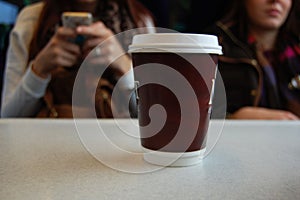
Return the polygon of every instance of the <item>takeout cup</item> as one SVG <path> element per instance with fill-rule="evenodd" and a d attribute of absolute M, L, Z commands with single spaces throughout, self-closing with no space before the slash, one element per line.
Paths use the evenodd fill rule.
<path fill-rule="evenodd" d="M 140 130 L 141 144 L 144 150 L 144 158 L 147 162 L 158 165 L 169 166 L 187 166 L 199 163 L 205 152 L 207 132 L 211 113 L 214 84 L 216 76 L 218 59 L 218 55 L 222 54 L 221 47 L 216 36 L 200 34 L 166 33 L 154 33 L 152 34 L 141 34 L 134 37 L 132 43 L 129 47 L 129 51 L 132 56 L 134 75 L 137 85 L 138 115 Z"/>

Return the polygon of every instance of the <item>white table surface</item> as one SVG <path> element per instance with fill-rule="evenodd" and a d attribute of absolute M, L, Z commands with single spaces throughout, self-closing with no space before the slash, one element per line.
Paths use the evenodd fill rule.
<path fill-rule="evenodd" d="M 18 199 L 27 200 L 41 199 L 45 200 L 60 199 L 86 199 L 90 200 L 97 199 L 173 199 L 293 199 L 300 199 L 300 122 L 269 121 L 226 121 L 221 137 L 212 152 L 198 165 L 174 168 L 170 167 L 147 173 L 139 174 L 126 173 L 111 168 L 95 159 L 85 148 L 78 134 L 73 120 L 67 120 L 1 119 L 0 124 L 0 200 L 11 200 Z M 134 155 L 124 158 L 119 158 L 122 162 L 127 163 L 127 167 L 137 168 L 144 163 L 141 155 Z M 113 126 L 114 120 L 100 120 L 100 125 L 109 131 L 112 136 L 119 131 Z M 80 133 L 90 138 L 88 127 L 92 127 L 90 120 L 78 120 L 77 125 L 87 128 L 87 133 Z M 210 126 L 210 131 L 223 122 L 213 121 Z M 131 124 L 129 120 L 121 120 L 122 125 Z M 105 153 L 110 157 L 110 151 Z M 138 131 L 134 127 L 132 131 Z"/>

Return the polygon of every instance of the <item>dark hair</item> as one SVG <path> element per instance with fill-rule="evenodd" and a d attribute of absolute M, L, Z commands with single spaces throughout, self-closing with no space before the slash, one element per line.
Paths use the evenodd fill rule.
<path fill-rule="evenodd" d="M 54 32 L 56 25 L 60 23 L 61 14 L 66 11 L 73 11 L 74 9 L 72 5 L 74 5 L 73 0 L 44 0 L 44 6 L 38 21 L 37 26 L 33 28 L 35 28 L 35 32 L 32 40 L 30 46 L 30 50 L 29 61 L 33 59 L 38 53 L 47 43 L 51 37 Z M 153 18 L 152 17 L 151 13 L 140 3 L 135 0 L 99 0 L 96 11 L 96 17 L 101 19 L 103 15 L 107 12 L 106 9 L 108 5 L 109 7 L 109 2 L 114 2 L 118 5 L 121 10 L 125 10 L 127 12 L 120 15 L 126 14 L 130 17 L 136 28 L 139 27 L 145 27 L 148 19 L 149 21 L 149 17 Z M 119 18 L 123 18 L 122 16 Z"/>
<path fill-rule="evenodd" d="M 245 5 L 245 0 L 232 0 L 232 4 L 231 8 L 228 13 L 224 18 L 222 21 L 225 25 L 230 26 L 234 25 L 237 29 L 236 29 L 238 37 L 244 40 L 247 36 L 248 30 L 248 18 Z M 298 37 L 300 34 L 300 4 L 299 0 L 292 0 L 292 6 L 289 14 L 285 22 L 280 29 L 279 36 L 283 33 L 290 33 Z"/>

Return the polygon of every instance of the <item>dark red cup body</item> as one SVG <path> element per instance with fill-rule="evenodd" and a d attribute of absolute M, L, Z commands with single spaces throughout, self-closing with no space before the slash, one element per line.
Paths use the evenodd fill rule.
<path fill-rule="evenodd" d="M 170 152 L 189 152 L 198 151 L 206 147 L 206 136 L 210 118 L 211 108 L 211 102 L 213 87 L 217 66 L 218 58 L 216 54 L 194 53 L 186 53 L 150 52 L 132 53 L 133 65 L 134 68 L 147 64 L 154 68 L 160 67 L 160 65 L 165 65 L 175 70 L 186 79 L 191 86 L 197 99 L 196 101 L 191 98 L 194 98 L 189 91 L 182 91 L 185 100 L 184 103 L 180 102 L 174 93 L 168 88 L 162 85 L 156 83 L 144 84 L 138 88 L 138 115 L 140 128 L 141 143 L 144 148 L 152 150 Z M 166 121 L 162 129 L 153 135 L 152 129 L 145 128 L 151 121 L 149 114 L 149 109 L 156 104 L 163 106 L 167 114 Z M 148 70 L 143 73 L 142 67 L 137 76 L 135 73 L 135 80 L 143 84 L 144 77 L 155 77 L 159 76 L 163 79 L 165 78 L 171 80 L 178 89 L 181 89 L 181 85 L 175 79 L 163 73 L 158 73 L 155 69 L 152 73 Z M 178 129 L 182 120 L 186 120 L 184 130 L 184 134 L 182 134 L 174 140 L 175 136 L 177 135 Z M 186 112 L 191 114 L 182 119 L 181 109 L 185 109 Z M 194 120 L 193 116 L 194 112 L 200 112 L 200 116 L 199 120 Z M 194 134 L 192 141 L 188 134 Z M 190 133 L 189 130 L 196 130 L 196 133 Z"/>

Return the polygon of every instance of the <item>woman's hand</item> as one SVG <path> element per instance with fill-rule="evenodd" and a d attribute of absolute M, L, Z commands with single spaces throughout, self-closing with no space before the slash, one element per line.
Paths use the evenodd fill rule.
<path fill-rule="evenodd" d="M 77 36 L 76 31 L 65 27 L 61 27 L 56 30 L 56 32 L 48 43 L 36 57 L 33 63 L 32 69 L 39 77 L 46 78 L 52 71 L 58 67 L 72 67 L 77 62 L 80 55 L 80 47 L 73 43 L 69 41 L 73 39 Z"/>
<path fill-rule="evenodd" d="M 299 120 L 299 118 L 295 115 L 292 113 L 288 111 L 271 109 L 259 107 L 243 107 L 231 115 L 230 114 L 230 119 L 248 119 L 267 120 Z"/>
<path fill-rule="evenodd" d="M 87 56 L 94 48 L 100 48 L 98 51 L 99 55 L 95 54 L 89 56 L 89 62 L 95 64 L 104 65 L 106 66 L 111 64 L 115 68 L 122 74 L 126 73 L 130 68 L 131 64 L 131 60 L 129 56 L 125 55 L 123 49 L 115 37 L 113 32 L 109 29 L 100 21 L 88 26 L 79 26 L 76 30 L 77 34 L 79 34 L 87 36 L 87 40 L 85 42 L 82 47 L 83 56 Z"/>

